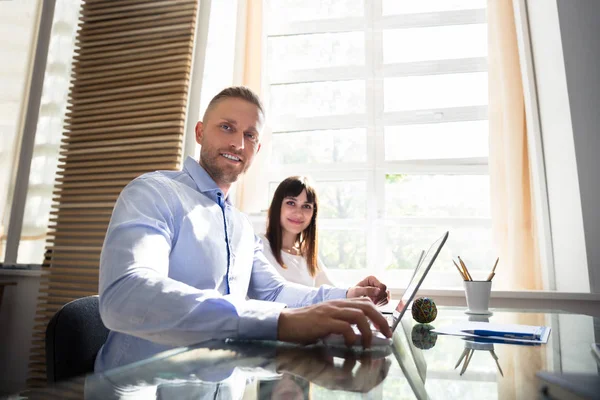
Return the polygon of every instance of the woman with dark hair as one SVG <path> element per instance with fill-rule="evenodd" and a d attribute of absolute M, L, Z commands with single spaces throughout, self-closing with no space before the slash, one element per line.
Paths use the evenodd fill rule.
<path fill-rule="evenodd" d="M 318 258 L 318 234 L 317 225 L 318 203 L 316 191 L 309 181 L 307 177 L 297 176 L 292 176 L 281 182 L 275 192 L 269 209 L 266 234 L 262 236 L 265 256 L 277 269 L 283 277 L 292 282 L 309 286 L 334 285 L 328 276 L 325 268 Z"/>

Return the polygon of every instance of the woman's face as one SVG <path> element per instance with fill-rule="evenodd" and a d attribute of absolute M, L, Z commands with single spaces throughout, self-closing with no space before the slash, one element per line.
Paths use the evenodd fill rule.
<path fill-rule="evenodd" d="M 281 207 L 281 217 L 280 221 L 281 225 L 284 230 L 294 234 L 298 234 L 305 230 L 309 225 L 312 219 L 314 212 L 314 205 L 312 202 L 308 202 L 306 190 L 304 189 L 297 197 L 289 196 L 284 198 Z"/>

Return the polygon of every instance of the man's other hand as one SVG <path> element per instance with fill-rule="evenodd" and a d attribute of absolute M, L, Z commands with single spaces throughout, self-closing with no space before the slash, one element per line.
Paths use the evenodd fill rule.
<path fill-rule="evenodd" d="M 347 298 L 361 297 L 365 296 L 369 298 L 375 305 L 380 306 L 387 304 L 391 298 L 390 293 L 385 284 L 381 283 L 375 276 L 368 276 L 357 284 L 357 285 L 349 289 L 347 293 Z"/>
<path fill-rule="evenodd" d="M 278 322 L 278 340 L 289 342 L 304 344 L 312 343 L 331 334 L 339 334 L 344 336 L 346 345 L 351 346 L 357 338 L 351 325 L 356 325 L 362 334 L 362 346 L 369 349 L 372 339 L 372 332 L 369 321 L 383 334 L 387 337 L 392 337 L 392 332 L 385 318 L 376 308 L 371 299 L 361 298 L 327 301 L 316 305 L 294 309 L 288 308 L 282 310 Z"/>

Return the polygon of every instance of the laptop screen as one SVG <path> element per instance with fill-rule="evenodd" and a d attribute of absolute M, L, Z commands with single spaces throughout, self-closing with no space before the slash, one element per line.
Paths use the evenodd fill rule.
<path fill-rule="evenodd" d="M 445 234 L 433 243 L 422 258 L 420 263 L 417 266 L 412 278 L 409 283 L 406 289 L 393 314 L 394 323 L 391 329 L 395 329 L 398 323 L 404 314 L 410 303 L 413 299 L 426 275 L 433 264 L 443 246 L 448 238 L 449 232 L 446 232 Z"/>

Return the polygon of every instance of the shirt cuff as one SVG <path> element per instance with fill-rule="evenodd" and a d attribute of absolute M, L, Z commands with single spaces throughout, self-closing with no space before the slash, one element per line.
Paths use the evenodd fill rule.
<path fill-rule="evenodd" d="M 335 287 L 330 289 L 327 295 L 327 300 L 346 299 L 349 288 L 339 288 Z"/>
<path fill-rule="evenodd" d="M 278 326 L 278 320 L 282 309 L 286 307 L 287 304 L 267 301 L 251 300 L 247 300 L 244 309 L 240 310 L 238 330 L 238 338 L 244 339 L 277 340 Z"/>

